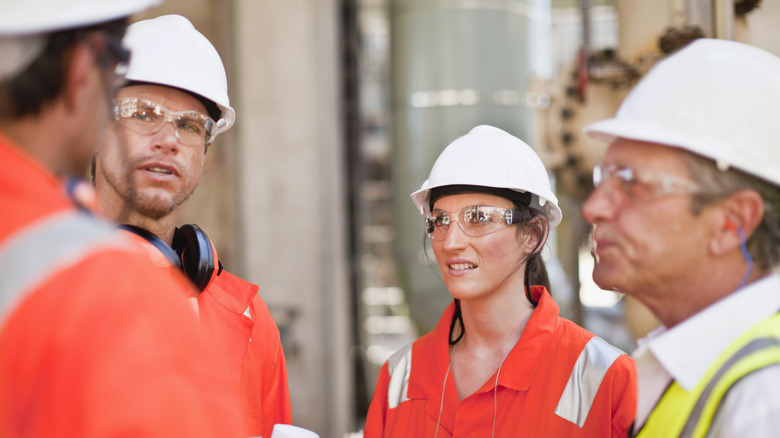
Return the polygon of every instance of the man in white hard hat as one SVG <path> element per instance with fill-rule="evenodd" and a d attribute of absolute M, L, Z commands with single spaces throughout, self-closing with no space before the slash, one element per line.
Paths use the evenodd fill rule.
<path fill-rule="evenodd" d="M 114 225 L 90 215 L 80 200 L 89 199 L 89 187 L 66 183 L 68 175 L 82 175 L 107 124 L 117 65 L 127 62 L 129 51 L 120 44 L 130 15 L 158 2 L 151 0 L 29 0 L 2 2 L 0 17 L 0 268 L 0 437 L 35 437 L 184 436 L 191 437 L 240 436 L 240 424 L 228 382 L 212 377 L 223 370 L 204 340 L 204 333 L 187 301 L 192 286 L 164 274 L 117 235 Z"/>
<path fill-rule="evenodd" d="M 128 82 L 118 91 L 114 104 L 114 117 L 105 140 L 97 150 L 94 169 L 95 186 L 104 211 L 108 216 L 153 244 L 160 251 L 168 254 L 172 264 L 180 267 L 202 292 L 198 298 L 200 321 L 222 349 L 218 356 L 228 359 L 230 382 L 238 389 L 245 430 L 248 436 L 270 436 L 274 424 L 292 422 L 285 362 L 278 329 L 265 304 L 258 294 L 258 286 L 243 280 L 221 268 L 213 244 L 196 225 L 177 225 L 179 207 L 194 191 L 200 179 L 207 152 L 217 136 L 234 125 L 235 113 L 229 102 L 226 74 L 219 54 L 209 41 L 184 16 L 166 15 L 130 25 L 124 43 L 134 52 L 125 75 Z"/>
<path fill-rule="evenodd" d="M 672 436 L 775 437 L 780 429 L 780 279 L 773 271 L 780 259 L 780 122 L 780 58 L 750 45 L 724 40 L 699 39 L 657 64 L 625 99 L 615 117 L 585 127 L 588 135 L 611 142 L 602 162 L 594 169 L 594 191 L 581 209 L 585 219 L 593 225 L 593 241 L 597 262 L 592 277 L 602 288 L 618 290 L 637 298 L 653 312 L 663 325 L 643 339 L 634 355 L 638 366 L 639 404 L 633 433 L 648 437 Z"/>

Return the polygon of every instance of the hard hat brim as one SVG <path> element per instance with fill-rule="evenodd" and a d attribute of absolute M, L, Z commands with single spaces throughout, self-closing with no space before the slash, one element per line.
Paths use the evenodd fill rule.
<path fill-rule="evenodd" d="M 700 38 L 656 64 L 624 99 L 614 117 L 588 125 L 582 130 L 588 137 L 608 142 L 621 138 L 680 149 L 714 161 L 721 170 L 735 168 L 780 186 L 780 162 L 776 140 L 780 135 L 780 126 L 775 121 L 780 105 L 776 97 L 780 95 L 780 57 L 757 47 L 729 40 Z"/>
<path fill-rule="evenodd" d="M 9 2 L 3 5 L 3 14 L 0 14 L 0 35 L 7 36 L 16 36 L 36 34 L 44 34 L 62 30 L 89 26 L 95 24 L 123 18 L 160 4 L 163 0 L 121 0 L 101 1 L 94 0 L 75 2 L 69 1 L 45 2 L 45 6 L 34 1 L 32 5 L 25 1 Z M 36 13 L 31 13 L 31 8 L 40 8 Z"/>
<path fill-rule="evenodd" d="M 611 118 L 588 125 L 584 128 L 584 133 L 594 139 L 610 143 L 619 138 L 623 138 L 631 140 L 660 144 L 665 146 L 690 149 L 684 146 L 688 144 L 694 139 L 683 138 L 677 133 L 669 132 L 665 132 L 657 126 L 651 126 L 646 124 L 633 121 L 616 118 Z"/>

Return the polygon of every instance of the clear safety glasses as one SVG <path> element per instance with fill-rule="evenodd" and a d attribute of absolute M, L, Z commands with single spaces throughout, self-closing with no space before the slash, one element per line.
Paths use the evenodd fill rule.
<path fill-rule="evenodd" d="M 177 138 L 181 144 L 193 146 L 204 146 L 213 141 L 217 134 L 216 129 L 217 124 L 209 117 L 196 111 L 173 112 L 159 104 L 149 100 L 129 97 L 115 100 L 113 111 L 115 120 L 121 125 L 141 134 L 150 135 L 156 133 L 168 122 L 172 123 Z"/>
<path fill-rule="evenodd" d="M 593 182 L 594 188 L 601 187 L 614 177 L 617 181 L 617 186 L 624 195 L 630 198 L 639 198 L 644 196 L 657 197 L 676 194 L 694 194 L 703 192 L 701 187 L 693 181 L 680 177 L 660 172 L 655 172 L 631 168 L 626 166 L 606 165 L 601 162 L 595 165 L 593 173 Z"/>
<path fill-rule="evenodd" d="M 425 220 L 426 233 L 433 240 L 444 240 L 451 222 L 456 222 L 466 236 L 475 237 L 487 235 L 521 221 L 522 215 L 521 211 L 509 208 L 482 206 L 473 206 L 465 208 L 454 214 L 438 210 L 432 212 L 426 215 Z"/>

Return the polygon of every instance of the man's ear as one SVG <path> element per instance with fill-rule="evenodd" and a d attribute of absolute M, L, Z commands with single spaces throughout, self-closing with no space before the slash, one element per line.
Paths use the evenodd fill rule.
<path fill-rule="evenodd" d="M 63 94 L 65 107 L 69 111 L 75 111 L 86 99 L 86 94 L 89 90 L 90 80 L 95 74 L 96 65 L 93 51 L 88 45 L 87 41 L 83 40 L 73 45 L 71 52 L 66 58 L 66 63 Z"/>
<path fill-rule="evenodd" d="M 749 238 L 762 222 L 765 212 L 763 199 L 759 193 L 754 190 L 746 189 L 733 193 L 720 203 L 720 220 L 722 225 L 716 231 L 710 240 L 709 249 L 715 256 L 739 248 L 743 233 L 745 240 Z"/>

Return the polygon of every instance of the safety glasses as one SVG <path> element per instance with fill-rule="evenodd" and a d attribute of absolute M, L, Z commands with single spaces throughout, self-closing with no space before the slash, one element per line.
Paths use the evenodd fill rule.
<path fill-rule="evenodd" d="M 600 162 L 595 165 L 593 172 L 593 184 L 595 189 L 604 186 L 609 181 L 615 178 L 618 187 L 623 194 L 630 198 L 636 198 L 644 196 L 657 197 L 676 194 L 694 194 L 703 192 L 701 187 L 693 181 L 680 177 L 660 172 L 656 172 L 632 168 L 627 166 L 609 165 Z"/>
<path fill-rule="evenodd" d="M 113 111 L 115 120 L 121 125 L 140 134 L 150 135 L 158 132 L 168 122 L 172 123 L 177 138 L 181 144 L 193 146 L 205 146 L 214 140 L 217 134 L 216 128 L 217 124 L 209 117 L 196 111 L 190 111 L 174 112 L 153 101 L 138 98 L 126 97 L 114 101 Z"/>
<path fill-rule="evenodd" d="M 522 211 L 509 208 L 482 206 L 467 207 L 456 213 L 450 213 L 443 211 L 435 210 L 425 216 L 426 233 L 433 240 L 444 240 L 451 222 L 456 222 L 466 236 L 475 237 L 483 236 L 505 228 L 522 220 Z"/>

